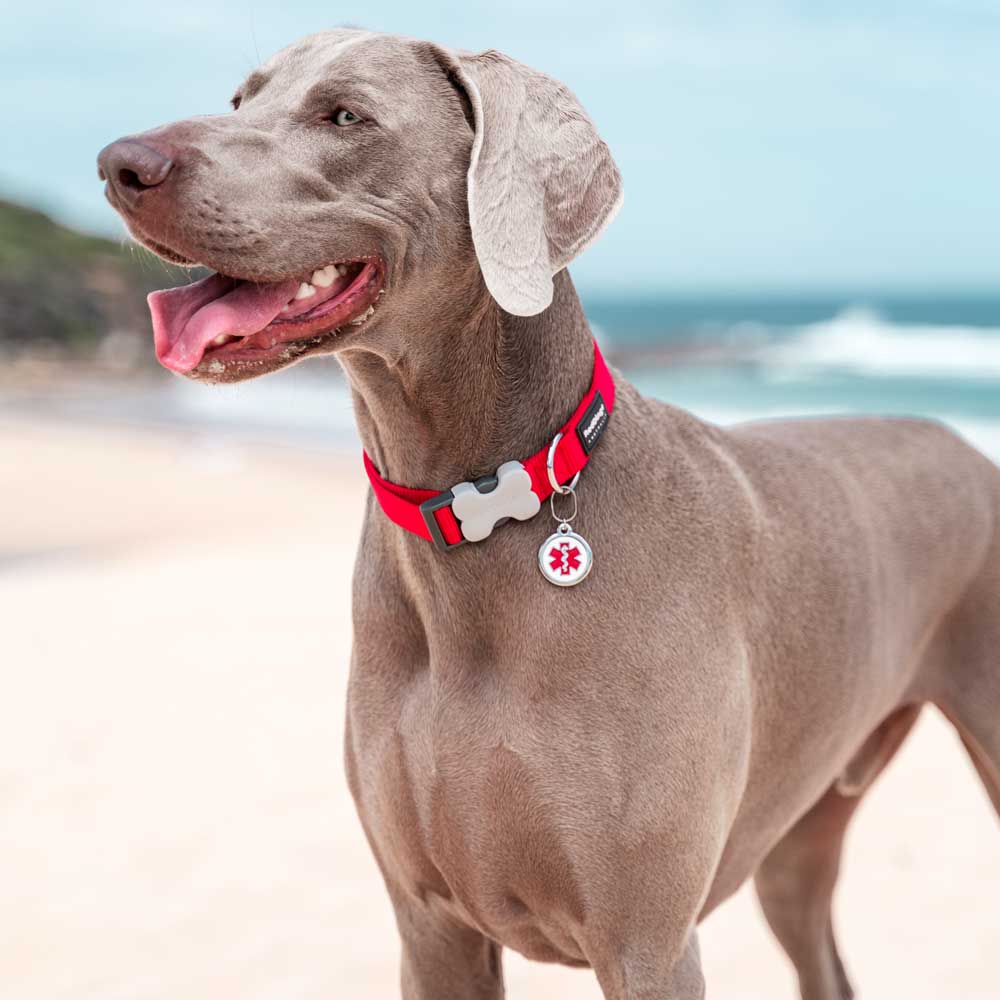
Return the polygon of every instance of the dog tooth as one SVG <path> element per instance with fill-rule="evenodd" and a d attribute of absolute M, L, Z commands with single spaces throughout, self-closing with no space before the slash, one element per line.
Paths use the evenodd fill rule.
<path fill-rule="evenodd" d="M 330 274 L 328 268 L 323 268 L 313 272 L 311 279 L 312 285 L 326 288 L 330 286 L 334 280 L 334 276 Z"/>
<path fill-rule="evenodd" d="M 346 276 L 348 272 L 348 269 L 346 265 L 335 265 L 337 272 L 340 276 Z"/>
<path fill-rule="evenodd" d="M 294 297 L 295 300 L 301 300 L 313 296 L 317 290 L 310 284 L 302 282 Z"/>
<path fill-rule="evenodd" d="M 221 346 L 225 344 L 229 339 L 229 335 L 224 333 L 217 336 L 213 339 L 212 343 L 217 346 Z"/>

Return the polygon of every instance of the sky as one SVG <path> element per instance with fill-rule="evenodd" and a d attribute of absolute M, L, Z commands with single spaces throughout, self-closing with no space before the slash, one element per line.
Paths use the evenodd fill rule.
<path fill-rule="evenodd" d="M 503 3 L 380 0 L 379 4 L 248 0 L 216 3 L 175 0 L 164 6 L 0 2 L 0 120 L 6 138 L 0 164 L 0 195 L 36 204 L 71 225 L 120 236 L 123 227 L 103 200 L 93 161 L 99 149 L 115 137 L 189 115 L 222 112 L 238 82 L 258 62 L 302 34 L 347 23 L 412 35 L 471 50 L 497 48 L 564 81 L 574 90 L 607 140 L 625 178 L 625 205 L 612 227 L 571 268 L 579 285 L 612 293 L 676 294 L 880 290 L 934 294 L 1000 288 L 1000 9 L 997 0 L 911 0 L 907 3 L 786 0 L 615 2 L 508 0 Z"/>

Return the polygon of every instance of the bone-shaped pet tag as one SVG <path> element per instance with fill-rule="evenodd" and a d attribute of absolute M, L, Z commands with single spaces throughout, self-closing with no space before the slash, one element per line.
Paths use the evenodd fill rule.
<path fill-rule="evenodd" d="M 497 522 L 509 518 L 528 520 L 540 510 L 540 500 L 531 487 L 531 477 L 520 461 L 509 461 L 500 466 L 496 472 L 497 484 L 490 492 L 481 493 L 472 482 L 463 482 L 453 487 L 452 512 L 459 521 L 463 537 L 470 542 L 481 541 L 490 535 Z"/>

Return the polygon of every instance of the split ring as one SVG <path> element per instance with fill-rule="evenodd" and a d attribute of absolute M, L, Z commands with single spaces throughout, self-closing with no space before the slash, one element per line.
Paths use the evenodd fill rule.
<path fill-rule="evenodd" d="M 564 486 L 559 484 L 556 478 L 554 470 L 554 464 L 556 449 L 564 434 L 561 431 L 556 433 L 549 447 L 547 456 L 546 465 L 548 479 L 554 493 L 564 494 L 572 492 L 578 484 L 581 472 L 579 470 L 570 482 Z"/>

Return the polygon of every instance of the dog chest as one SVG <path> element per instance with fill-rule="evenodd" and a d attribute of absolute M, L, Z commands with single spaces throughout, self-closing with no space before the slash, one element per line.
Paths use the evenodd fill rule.
<path fill-rule="evenodd" d="M 364 825 L 386 878 L 423 907 L 445 910 L 528 957 L 581 965 L 584 957 L 574 934 L 586 910 L 580 879 L 583 818 L 564 807 L 581 799 L 532 753 L 489 735 L 489 725 L 468 726 L 455 722 L 412 728 L 405 724 L 409 711 L 404 707 L 396 724 L 350 736 L 348 751 L 353 789 Z"/>

